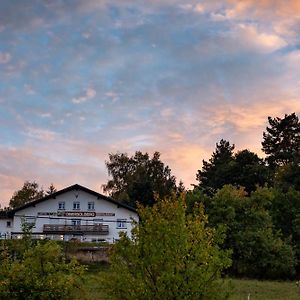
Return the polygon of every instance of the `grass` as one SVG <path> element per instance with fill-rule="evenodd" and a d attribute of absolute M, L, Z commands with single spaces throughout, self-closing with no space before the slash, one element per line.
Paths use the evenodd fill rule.
<path fill-rule="evenodd" d="M 233 295 L 228 299 L 233 300 L 241 300 L 248 299 L 248 295 L 250 294 L 249 300 L 296 300 L 300 299 L 300 288 L 296 286 L 295 281 L 262 281 L 256 280 L 236 279 L 232 279 L 231 281 L 233 285 Z"/>
<path fill-rule="evenodd" d="M 245 279 L 231 279 L 227 281 L 229 281 L 233 287 L 232 294 L 228 300 L 298 300 L 300 299 L 300 287 L 296 286 L 295 281 L 265 281 Z M 92 300 L 97 299 L 101 300 L 105 300 L 103 293 L 101 285 L 99 282 L 99 277 L 102 275 L 100 274 L 108 271 L 109 267 L 107 264 L 98 264 L 88 266 L 88 271 L 85 276 L 85 285 L 87 293 L 87 298 L 85 299 Z M 250 293 L 250 297 L 248 297 Z"/>
<path fill-rule="evenodd" d="M 84 280 L 86 295 L 85 299 L 88 300 L 104 300 L 105 298 L 103 294 L 103 290 L 100 283 L 99 282 L 99 277 L 101 277 L 101 274 L 107 272 L 108 268 L 109 270 L 109 265 L 105 263 L 100 263 L 102 264 L 92 264 L 87 266 L 88 270 L 85 275 Z"/>

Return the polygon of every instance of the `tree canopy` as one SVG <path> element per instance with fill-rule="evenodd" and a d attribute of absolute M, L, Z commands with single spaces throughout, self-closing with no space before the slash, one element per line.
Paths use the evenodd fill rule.
<path fill-rule="evenodd" d="M 225 250 L 220 250 L 219 246 L 222 242 L 224 237 L 223 233 L 207 226 L 207 219 L 201 206 L 195 207 L 193 213 L 187 215 L 184 196 L 177 198 L 175 194 L 170 199 L 158 199 L 153 207 L 146 207 L 138 206 L 138 212 L 140 216 L 140 221 L 133 230 L 131 240 L 124 234 L 112 248 L 111 267 L 109 271 L 105 273 L 102 285 L 109 299 L 142 299 L 146 300 L 159 299 L 225 299 L 226 290 L 219 280 L 222 271 L 231 265 L 231 261 L 229 257 L 231 251 Z"/>
<path fill-rule="evenodd" d="M 208 162 L 203 160 L 203 165 L 202 170 L 198 170 L 196 178 L 199 182 L 199 186 L 203 191 L 209 195 L 213 195 L 217 190 L 222 188 L 224 185 L 229 184 L 239 187 L 243 186 L 248 194 L 255 190 L 257 186 L 263 186 L 268 180 L 268 171 L 263 160 L 259 158 L 256 154 L 246 149 L 239 151 L 234 154 L 233 151 L 235 146 L 230 144 L 230 142 L 222 139 L 219 143 L 216 144 L 216 148 Z"/>
<path fill-rule="evenodd" d="M 33 182 L 27 181 L 26 180 L 23 186 L 23 187 L 19 190 L 15 192 L 10 200 L 9 205 L 10 208 L 16 208 L 21 206 L 27 203 L 43 197 L 44 193 L 43 189 L 39 187 L 38 183 L 34 181 Z"/>
<path fill-rule="evenodd" d="M 47 195 L 51 195 L 57 191 L 57 190 L 54 185 L 55 184 L 51 183 L 48 189 L 47 191 L 46 189 L 46 193 Z"/>
<path fill-rule="evenodd" d="M 266 159 L 269 165 L 274 168 L 278 166 L 285 165 L 292 162 L 299 162 L 300 156 L 300 125 L 298 117 L 295 113 L 289 115 L 285 114 L 284 118 L 274 117 L 276 118 L 268 117 L 269 125 L 263 133 L 262 149 L 265 153 L 267 155 Z"/>
<path fill-rule="evenodd" d="M 129 157 L 126 153 L 109 154 L 109 159 L 106 163 L 108 174 L 113 177 L 103 187 L 104 191 L 109 193 L 114 198 L 132 206 L 136 206 L 136 201 L 146 205 L 153 205 L 155 196 L 155 194 L 164 197 L 176 192 L 176 178 L 171 173 L 171 169 L 160 160 L 160 152 L 154 152 L 152 159 L 147 152 L 143 153 L 139 151 L 136 151 L 134 156 Z"/>
<path fill-rule="evenodd" d="M 196 178 L 199 182 L 199 186 L 208 194 L 213 194 L 216 190 L 220 188 L 225 184 L 226 184 L 228 179 L 231 175 L 232 165 L 234 162 L 233 155 L 233 151 L 235 146 L 230 144 L 230 142 L 225 140 L 221 139 L 219 143 L 216 144 L 216 148 L 208 162 L 203 160 L 202 170 L 198 170 Z"/>
<path fill-rule="evenodd" d="M 264 278 L 281 278 L 285 279 L 290 278 L 295 274 L 295 269 L 297 262 L 295 249 L 287 235 L 283 236 L 273 224 L 273 214 L 280 225 L 283 220 L 277 210 L 273 211 L 273 203 L 275 196 L 273 189 L 263 188 L 259 188 L 249 196 L 245 192 L 242 188 L 238 188 L 228 185 L 226 185 L 212 196 L 204 196 L 196 189 L 192 192 L 188 193 L 189 204 L 200 203 L 204 204 L 206 214 L 208 215 L 210 226 L 214 227 L 221 226 L 226 228 L 226 237 L 223 247 L 226 249 L 233 249 L 233 256 L 232 254 L 233 263 L 230 272 L 235 275 L 242 276 Z M 295 202 L 288 207 L 294 207 Z M 293 224 L 294 217 L 289 222 Z M 295 240 L 298 240 L 295 231 Z M 297 212 L 295 207 L 293 213 Z"/>

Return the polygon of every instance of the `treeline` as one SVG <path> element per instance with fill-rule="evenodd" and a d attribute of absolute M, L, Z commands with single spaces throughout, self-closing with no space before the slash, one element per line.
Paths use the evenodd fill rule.
<path fill-rule="evenodd" d="M 219 227 L 227 233 L 223 249 L 232 249 L 233 264 L 230 270 L 231 275 L 262 278 L 291 278 L 300 272 L 300 125 L 297 114 L 293 113 L 282 117 L 268 118 L 268 125 L 262 136 L 262 150 L 265 154 L 265 159 L 260 158 L 256 153 L 246 149 L 235 152 L 235 145 L 223 139 L 216 144 L 216 148 L 209 160 L 203 162 L 202 168 L 196 174 L 197 183 L 192 190 L 188 190 L 183 186 L 182 182 L 176 183 L 176 179 L 170 168 L 161 161 L 159 152 L 155 152 L 152 157 L 147 153 L 137 152 L 131 157 L 124 153 L 110 154 L 106 166 L 111 179 L 103 186 L 103 190 L 112 197 L 129 205 L 134 206 L 139 203 L 145 206 L 152 206 L 158 198 L 162 199 L 185 193 L 187 201 L 187 212 L 191 212 L 196 204 L 203 205 L 211 227 Z M 40 189 L 28 181 L 21 190 L 15 192 L 10 202 L 10 207 L 16 207 L 38 197 Z"/>
<path fill-rule="evenodd" d="M 236 276 L 241 276 L 263 278 L 293 278 L 300 270 L 300 126 L 298 116 L 294 113 L 282 117 L 268 118 L 268 126 L 263 134 L 262 149 L 266 156 L 263 160 L 255 153 L 247 149 L 234 152 L 235 146 L 228 141 L 222 139 L 217 145 L 209 161 L 203 161 L 202 169 L 197 171 L 196 178 L 198 182 L 192 190 L 186 191 L 182 183 L 176 184 L 176 180 L 169 167 L 164 165 L 157 151 L 151 159 L 147 153 L 137 152 L 131 157 L 124 153 L 110 154 L 106 164 L 109 174 L 112 178 L 103 188 L 113 197 L 130 205 L 135 206 L 137 202 L 147 205 L 153 205 L 156 195 L 161 198 L 185 191 L 187 195 L 188 210 L 192 210 L 195 203 L 203 203 L 211 227 L 224 227 L 227 236 L 223 248 L 233 250 L 233 262 L 230 272 Z"/>

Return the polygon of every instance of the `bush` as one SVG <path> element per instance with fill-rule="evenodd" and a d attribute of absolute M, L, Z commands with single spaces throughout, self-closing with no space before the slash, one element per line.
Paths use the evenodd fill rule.
<path fill-rule="evenodd" d="M 111 267 L 102 280 L 103 287 L 107 294 L 107 299 L 197 299 L 226 299 L 226 290 L 221 287 L 219 279 L 222 270 L 230 266 L 229 251 L 221 251 L 218 245 L 222 242 L 224 237 L 222 232 L 207 227 L 207 219 L 201 206 L 197 206 L 191 214 L 187 215 L 184 196 L 177 199 L 174 195 L 171 199 L 158 200 L 152 208 L 139 206 L 138 211 L 140 218 L 140 223 L 136 225 L 132 232 L 132 240 L 123 234 L 112 249 L 111 258 Z"/>
<path fill-rule="evenodd" d="M 17 258 L 10 254 L 6 249 L 2 249 L 0 260 L 1 264 L 0 273 L 0 299 L 6 300 L 12 300 L 16 299 L 29 300 L 40 299 L 38 300 L 65 299 L 75 299 L 79 291 L 82 291 L 81 274 L 82 276 L 85 269 L 74 261 L 67 263 L 64 259 L 60 246 L 53 241 L 45 242 L 32 245 L 25 251 L 22 258 Z"/>

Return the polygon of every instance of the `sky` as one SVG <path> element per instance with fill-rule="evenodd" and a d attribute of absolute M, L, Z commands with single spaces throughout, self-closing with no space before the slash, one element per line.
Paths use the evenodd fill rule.
<path fill-rule="evenodd" d="M 105 164 L 109 153 L 124 152 L 131 156 L 137 150 L 152 153 L 159 150 L 163 162 L 171 168 L 178 181 L 182 180 L 187 188 L 194 183 L 197 170 L 202 168 L 202 159 L 209 159 L 218 141 L 223 138 L 235 144 L 237 150 L 246 148 L 263 156 L 261 149 L 262 134 L 267 125 L 267 116 L 280 117 L 293 112 L 300 113 L 300 1 L 296 0 L 219 0 L 154 0 L 148 1 L 106 0 L 0 0 L 0 202 L 2 207 L 8 204 L 13 192 L 21 188 L 25 180 L 36 181 L 46 189 L 52 182 L 58 189 L 77 183 L 102 193 L 101 186 L 109 180 Z"/>

